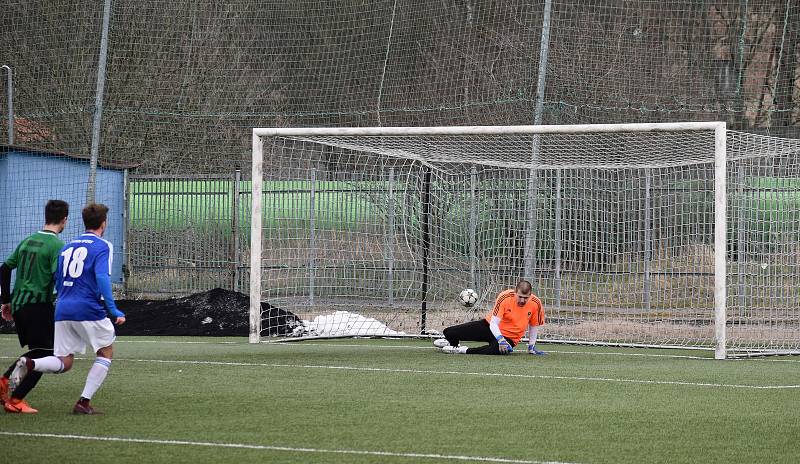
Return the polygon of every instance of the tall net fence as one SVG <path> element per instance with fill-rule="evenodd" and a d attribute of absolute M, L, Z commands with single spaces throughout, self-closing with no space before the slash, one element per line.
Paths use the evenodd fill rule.
<path fill-rule="evenodd" d="M 127 185 L 128 240 L 125 258 L 130 295 L 177 294 L 243 284 L 245 262 L 234 263 L 236 212 L 205 213 L 199 204 L 213 197 L 227 205 L 232 197 L 248 202 L 250 135 L 252 127 L 505 125 L 530 124 L 539 117 L 544 124 L 723 120 L 733 129 L 798 139 L 800 87 L 800 0 L 717 0 L 693 1 L 553 0 L 547 16 L 546 3 L 511 0 L 376 1 L 328 0 L 137 1 L 111 0 L 107 42 L 103 43 L 104 2 L 5 1 L 0 40 L 0 63 L 13 70 L 14 144 L 37 150 L 85 156 L 92 152 L 93 124 L 100 113 L 97 149 L 102 166 L 137 166 Z M 216 194 L 198 192 L 219 176 L 232 180 L 237 168 L 243 173 L 241 183 L 221 181 Z M 54 195 L 82 197 L 84 173 L 72 175 L 70 189 Z M 157 176 L 174 186 L 158 186 L 148 176 Z M 100 51 L 105 44 L 108 64 L 101 68 Z M 10 121 L 0 117 L 0 134 L 5 134 Z M 176 278 L 158 279 L 160 266 Z M 98 72 L 105 80 L 98 101 Z M 177 231 L 155 232 L 182 222 Z M 20 221 L 11 211 L 6 222 Z M 168 215 L 170 224 L 156 224 Z"/>
<path fill-rule="evenodd" d="M 542 123 L 552 124 L 723 120 L 734 129 L 797 137 L 800 91 L 798 84 L 800 5 L 797 0 L 724 0 L 690 1 L 554 0 L 548 22 L 549 38 L 542 47 L 545 2 L 454 0 L 422 2 L 403 0 L 353 1 L 349 0 L 277 2 L 268 0 L 129 2 L 111 1 L 100 152 L 102 160 L 134 162 L 144 174 L 205 173 L 245 166 L 251 127 L 505 125 L 533 123 L 540 61 L 545 57 Z M 20 144 L 70 152 L 89 153 L 103 18 L 103 2 L 9 1 L 5 2 L 0 63 L 13 67 L 17 140 Z"/>

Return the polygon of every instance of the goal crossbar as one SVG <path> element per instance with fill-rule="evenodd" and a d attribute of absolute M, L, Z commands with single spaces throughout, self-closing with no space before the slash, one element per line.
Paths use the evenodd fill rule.
<path fill-rule="evenodd" d="M 678 122 L 676 123 L 651 123 L 605 124 L 550 125 L 487 126 L 397 127 L 318 127 L 296 128 L 253 128 L 253 137 L 334 136 L 414 136 L 439 135 L 447 136 L 468 135 L 500 135 L 569 134 L 615 132 L 661 132 L 726 130 L 726 122 Z"/>

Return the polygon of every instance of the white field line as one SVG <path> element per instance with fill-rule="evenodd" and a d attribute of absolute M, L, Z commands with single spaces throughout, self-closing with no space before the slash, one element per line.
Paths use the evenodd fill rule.
<path fill-rule="evenodd" d="M 544 461 L 522 460 L 492 457 L 418 453 L 409 453 L 361 450 L 312 448 L 269 445 L 205 442 L 173 440 L 95 436 L 64 434 L 13 432 L 0 431 L 0 435 L 20 437 L 42 438 L 131 443 L 219 448 L 225 448 L 304 453 L 351 455 L 392 457 L 415 459 L 448 460 L 460 461 L 523 464 L 576 464 L 554 461 Z"/>
<path fill-rule="evenodd" d="M 456 375 L 461 376 L 515 378 L 549 380 L 580 381 L 604 382 L 657 385 L 742 389 L 763 390 L 777 390 L 800 389 L 800 384 L 778 385 L 756 385 L 712 383 L 677 381 L 666 381 L 639 379 L 628 379 L 597 377 L 542 375 L 459 371 L 444 371 L 413 369 L 397 369 L 351 366 L 286 364 L 207 361 L 142 359 L 121 358 L 117 357 L 116 361 L 166 364 L 227 366 L 248 367 L 286 368 L 295 369 L 322 369 L 348 371 L 422 374 L 441 375 Z M 14 359 L 14 357 L 0 356 L 0 359 Z M 75 357 L 81 360 L 92 359 L 86 357 Z"/>
<path fill-rule="evenodd" d="M 300 347 L 307 346 L 318 346 L 341 347 L 367 349 L 393 349 L 416 350 L 435 350 L 434 346 L 406 345 L 349 344 L 339 343 L 309 342 L 296 342 L 276 341 L 274 342 L 262 342 L 260 346 Z M 547 350 L 548 353 L 557 354 L 599 356 L 612 356 L 654 358 L 669 358 L 708 361 L 719 361 L 709 356 L 702 356 L 648 353 L 578 351 L 558 350 Z M 223 341 L 143 340 L 117 339 L 116 344 L 150 344 L 201 345 L 249 345 L 249 342 Z M 796 357 L 779 358 L 771 357 L 752 357 L 744 358 L 727 359 L 728 362 L 736 361 L 741 362 L 771 362 L 800 363 L 800 358 Z M 18 343 L 17 337 L 5 337 L 0 334 L 0 342 L 7 341 Z M 0 355 L 0 359 L 5 358 Z M 516 353 L 525 353 L 517 351 Z"/>
<path fill-rule="evenodd" d="M 634 379 L 626 379 L 594 377 L 542 375 L 458 371 L 443 371 L 412 369 L 397 369 L 350 366 L 281 364 L 277 363 L 256 363 L 234 362 L 178 360 L 138 359 L 116 357 L 114 361 L 146 363 L 192 365 L 281 368 L 298 369 L 320 369 L 363 372 L 406 373 L 415 374 L 446 375 L 534 379 L 547 380 L 582 381 L 659 385 L 726 388 L 765 390 L 800 389 L 800 385 L 753 385 L 706 383 L 675 381 L 665 381 Z M 87 360 L 92 358 L 77 356 L 76 360 Z M 14 359 L 14 357 L 0 356 L 0 359 Z"/>
<path fill-rule="evenodd" d="M 210 341 L 206 340 L 200 341 L 187 341 L 183 340 L 179 341 L 175 340 L 148 340 L 116 339 L 114 343 L 153 344 L 194 344 L 217 345 L 249 345 L 247 341 L 240 342 L 232 341 Z"/>
<path fill-rule="evenodd" d="M 499 378 L 513 378 L 547 380 L 582 381 L 678 386 L 725 388 L 765 390 L 800 389 L 800 385 L 754 385 L 669 381 L 596 377 L 543 375 L 457 371 L 445 371 L 414 369 L 406 369 L 327 365 L 307 365 L 268 363 L 256 363 L 205 361 L 171 360 L 114 358 L 118 361 L 190 365 L 236 366 L 245 367 L 261 367 L 299 369 L 318 369 L 363 372 L 398 373 L 465 376 Z"/>
<path fill-rule="evenodd" d="M 276 341 L 263 343 L 261 345 L 288 347 L 317 346 L 380 349 L 433 350 L 437 348 L 430 346 L 406 345 L 349 344 L 338 343 L 308 342 L 297 343 Z M 702 356 L 646 353 L 612 352 L 576 351 L 558 350 L 548 350 L 547 353 L 578 355 L 601 356 L 621 356 L 651 358 L 664 358 L 687 359 L 707 361 L 718 361 L 710 356 Z M 179 341 L 133 340 L 118 340 L 114 343 L 156 343 L 179 344 L 236 344 L 247 345 L 247 342 L 199 342 Z M 755 357 L 751 358 L 741 358 L 731 359 L 727 361 L 748 361 L 777 362 L 800 363 L 800 358 L 792 358 L 782 359 L 766 357 L 762 358 Z"/>
<path fill-rule="evenodd" d="M 629 356 L 684 359 L 707 360 L 714 360 L 714 357 L 704 356 L 659 354 L 637 353 L 607 352 L 573 351 L 557 350 L 547 350 L 547 353 L 562 354 L 609 356 Z M 433 350 L 438 348 L 431 346 L 388 345 L 349 344 L 333 343 L 312 343 L 304 342 L 299 344 L 293 343 L 271 343 L 270 346 L 321 346 L 340 347 L 363 348 L 405 349 L 410 349 Z M 517 350 L 512 354 L 527 354 L 524 349 L 521 351 Z M 800 362 L 799 358 L 796 362 Z"/>
<path fill-rule="evenodd" d="M 306 342 L 274 341 L 276 342 L 262 342 L 262 345 L 287 347 L 318 346 L 346 347 L 351 348 L 425 350 L 437 349 L 431 346 L 407 345 L 349 344 L 340 343 Z M 548 353 L 580 355 L 645 357 L 662 358 L 690 359 L 708 361 L 716 361 L 713 357 L 705 356 L 640 353 L 610 352 L 574 351 L 560 350 L 549 350 Z M 248 342 L 182 341 L 135 340 L 126 339 L 117 341 L 114 343 L 154 343 L 177 344 L 217 344 L 248 345 Z M 734 360 L 768 361 L 777 362 L 789 362 L 800 363 L 800 359 L 779 359 L 764 357 L 766 358 L 738 358 Z"/>

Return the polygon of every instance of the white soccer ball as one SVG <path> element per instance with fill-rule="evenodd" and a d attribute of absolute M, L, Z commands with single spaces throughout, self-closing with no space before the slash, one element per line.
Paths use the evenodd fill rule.
<path fill-rule="evenodd" d="M 459 300 L 464 306 L 469 307 L 473 306 L 478 300 L 478 295 L 475 290 L 467 288 L 461 291 L 459 295 Z"/>

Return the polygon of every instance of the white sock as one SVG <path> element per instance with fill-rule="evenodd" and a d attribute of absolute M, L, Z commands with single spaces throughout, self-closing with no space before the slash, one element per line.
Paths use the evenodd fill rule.
<path fill-rule="evenodd" d="M 61 373 L 64 367 L 61 359 L 55 356 L 48 356 L 41 358 L 33 359 L 34 365 L 33 370 L 44 373 Z"/>
<path fill-rule="evenodd" d="M 85 386 L 81 396 L 87 399 L 91 399 L 95 392 L 99 389 L 106 377 L 111 364 L 111 359 L 101 357 L 97 357 L 88 374 Z"/>

